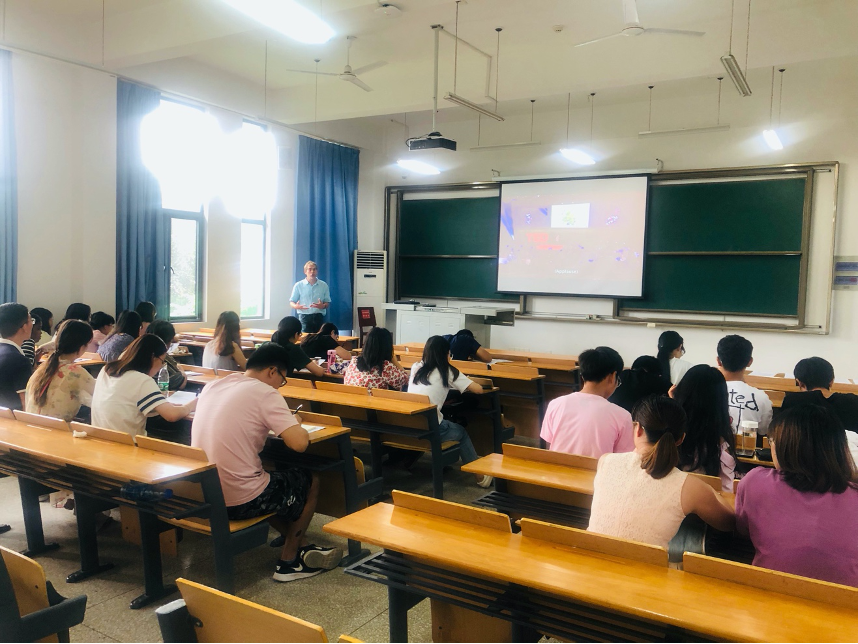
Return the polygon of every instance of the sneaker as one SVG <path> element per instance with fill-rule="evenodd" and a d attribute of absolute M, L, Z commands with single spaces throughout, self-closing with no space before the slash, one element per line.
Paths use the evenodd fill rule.
<path fill-rule="evenodd" d="M 299 549 L 299 557 L 308 567 L 329 570 L 336 568 L 341 560 L 343 555 L 339 548 L 326 548 L 311 544 Z"/>
<path fill-rule="evenodd" d="M 292 563 L 281 560 L 278 561 L 273 578 L 276 582 L 287 582 L 299 580 L 315 576 L 323 572 L 324 569 L 307 566 L 300 555 Z"/>
<path fill-rule="evenodd" d="M 493 483 L 493 476 L 485 475 L 481 480 L 477 482 L 477 485 L 482 488 L 489 488 Z"/>

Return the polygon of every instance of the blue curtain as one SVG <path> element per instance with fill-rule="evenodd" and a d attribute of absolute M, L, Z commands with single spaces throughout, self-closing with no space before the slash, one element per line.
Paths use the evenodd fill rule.
<path fill-rule="evenodd" d="M 17 296 L 17 173 L 15 127 L 12 76 L 12 53 L 7 50 L 0 50 L 0 302 L 16 302 Z"/>
<path fill-rule="evenodd" d="M 142 119 L 160 106 L 160 92 L 118 79 L 117 96 L 117 255 L 116 302 L 117 312 L 126 309 L 134 309 L 139 301 L 151 301 L 156 305 L 158 318 L 168 319 L 169 297 L 168 265 L 170 245 L 169 219 L 162 214 L 160 187 L 156 177 L 143 165 L 140 140 L 140 128 Z"/>
<path fill-rule="evenodd" d="M 332 300 L 326 320 L 334 323 L 341 329 L 353 329 L 353 254 L 357 247 L 356 217 L 359 168 L 359 150 L 306 137 L 299 136 L 296 202 L 295 248 L 295 280 L 303 279 L 303 264 L 310 259 L 319 265 L 319 278 L 328 283 Z"/>

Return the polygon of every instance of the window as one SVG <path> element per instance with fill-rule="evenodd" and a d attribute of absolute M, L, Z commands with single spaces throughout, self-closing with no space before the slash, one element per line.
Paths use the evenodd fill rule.
<path fill-rule="evenodd" d="M 202 320 L 201 305 L 202 301 L 203 235 L 204 218 L 202 212 L 192 213 L 165 210 L 164 214 L 170 217 L 170 285 L 169 316 L 170 320 Z"/>

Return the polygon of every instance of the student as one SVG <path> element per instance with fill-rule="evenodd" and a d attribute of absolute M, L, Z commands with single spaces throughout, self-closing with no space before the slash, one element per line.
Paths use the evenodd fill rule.
<path fill-rule="evenodd" d="M 305 279 L 299 281 L 294 285 L 290 300 L 290 305 L 295 311 L 302 324 L 302 330 L 306 333 L 313 333 L 318 331 L 324 320 L 331 302 L 329 287 L 324 281 L 318 279 L 318 268 L 315 262 L 309 261 L 304 264 Z"/>
<path fill-rule="evenodd" d="M 488 351 L 483 348 L 475 338 L 472 332 L 468 329 L 461 329 L 454 335 L 444 335 L 443 337 L 450 343 L 452 359 L 464 361 L 471 360 L 480 361 L 486 363 L 490 363 L 492 358 Z"/>
<path fill-rule="evenodd" d="M 615 350 L 609 347 L 599 347 L 582 352 L 579 357 L 579 369 L 583 384 L 580 391 L 554 399 L 549 403 L 539 436 L 548 443 L 550 450 L 599 458 L 605 453 L 618 452 L 631 452 L 635 447 L 632 432 L 632 420 L 629 412 L 607 400 L 621 384 L 620 373 L 623 369 L 623 360 Z"/>
<path fill-rule="evenodd" d="M 651 394 L 663 395 L 667 394 L 670 388 L 670 382 L 662 373 L 662 369 L 658 360 L 651 356 L 641 356 L 633 362 L 631 369 L 625 370 L 620 374 L 621 383 L 608 399 L 612 403 L 617 405 L 630 412 L 638 401 Z"/>
<path fill-rule="evenodd" d="M 95 387 L 95 379 L 81 366 L 74 361 L 85 353 L 93 332 L 89 324 L 78 320 L 67 320 L 59 325 L 56 342 L 56 349 L 38 368 L 29 381 L 26 390 L 25 411 L 71 421 L 77 416 L 82 405 L 92 406 L 92 397 Z"/>
<path fill-rule="evenodd" d="M 684 471 L 720 477 L 723 491 L 732 493 L 736 462 L 734 445 L 735 441 L 730 421 L 726 380 L 719 370 L 708 365 L 697 365 L 688 370 L 680 383 L 671 389 L 670 396 L 683 407 L 688 420 L 686 438 L 679 447 L 679 468 Z"/>
<path fill-rule="evenodd" d="M 743 420 L 758 422 L 757 434 L 765 436 L 772 419 L 772 405 L 767 393 L 744 382 L 745 371 L 753 362 L 753 346 L 747 339 L 738 335 L 728 335 L 721 339 L 717 346 L 717 364 L 727 382 L 731 425 L 735 435 Z"/>
<path fill-rule="evenodd" d="M 846 433 L 833 410 L 814 405 L 802 405 L 780 414 L 773 423 L 769 437 L 775 469 L 762 467 L 752 469 L 739 484 L 736 499 L 737 532 L 750 537 L 756 550 L 753 565 L 839 584 L 858 586 L 858 488 L 855 482 L 856 471 L 847 451 Z"/>
<path fill-rule="evenodd" d="M 35 364 L 36 356 L 36 343 L 41 337 L 41 332 L 42 326 L 41 319 L 36 315 L 31 312 L 31 316 L 33 323 L 30 337 L 25 340 L 22 344 L 22 351 L 32 366 Z"/>
<path fill-rule="evenodd" d="M 182 389 L 186 386 L 187 380 L 174 358 L 168 352 L 165 357 L 166 364 L 169 376 L 169 390 L 173 391 Z M 165 320 L 157 320 L 150 325 L 147 332 L 160 338 L 168 348 L 175 340 L 176 333 L 173 325 L 169 322 Z"/>
<path fill-rule="evenodd" d="M 300 345 L 304 352 L 311 357 L 321 357 L 327 359 L 327 353 L 330 349 L 336 351 L 338 357 L 343 360 L 349 360 L 353 357 L 350 352 L 339 345 L 337 340 L 339 336 L 339 331 L 335 324 L 326 321 L 321 327 L 317 333 L 308 334 L 302 337 Z"/>
<path fill-rule="evenodd" d="M 195 409 L 197 398 L 183 405 L 174 405 L 161 393 L 154 378 L 166 361 L 166 345 L 159 337 L 148 333 L 133 341 L 117 361 L 111 362 L 102 369 L 97 378 L 92 401 L 92 425 L 129 433 L 132 437 L 146 434 L 146 417 L 159 415 L 169 422 L 174 422 L 184 418 Z"/>
<path fill-rule="evenodd" d="M 393 339 L 390 331 L 382 327 L 375 327 L 368 333 L 361 355 L 352 358 L 344 374 L 344 384 L 355 386 L 364 387 L 370 390 L 376 388 L 383 389 L 400 390 L 409 380 L 408 373 L 401 367 L 393 351 Z"/>
<path fill-rule="evenodd" d="M 827 361 L 819 357 L 811 357 L 799 361 L 794 368 L 794 377 L 801 392 L 790 392 L 785 395 L 780 412 L 796 407 L 808 404 L 813 404 L 829 408 L 833 411 L 846 429 L 852 432 L 858 432 L 858 395 L 847 393 L 836 393 L 831 391 L 835 376 L 833 366 Z"/>
<path fill-rule="evenodd" d="M 325 374 L 325 370 L 320 366 L 311 360 L 298 344 L 301 337 L 301 322 L 293 316 L 287 316 L 280 320 L 277 331 L 272 336 L 272 342 L 277 344 L 284 348 L 289 356 L 286 375 L 291 376 L 293 372 L 306 368 L 312 375 L 321 376 Z"/>
<path fill-rule="evenodd" d="M 56 332 L 62 322 L 69 320 L 80 320 L 88 323 L 90 318 L 91 310 L 89 305 L 82 303 L 72 303 L 67 308 L 64 316 L 54 328 L 54 337 L 48 342 L 40 345 L 41 353 L 48 353 L 55 350 Z M 92 343 L 87 347 L 87 351 L 95 352 L 98 348 L 94 342 L 90 342 Z"/>
<path fill-rule="evenodd" d="M 682 357 L 685 353 L 684 342 L 683 338 L 677 332 L 670 330 L 662 333 L 659 337 L 657 358 L 661 366 L 662 374 L 674 385 L 679 383 L 684 375 L 692 365 L 687 361 L 683 360 Z"/>
<path fill-rule="evenodd" d="M 156 315 L 156 307 L 152 302 L 146 301 L 140 301 L 134 310 L 141 316 L 142 324 L 141 334 L 147 333 L 149 325 L 154 322 Z"/>
<path fill-rule="evenodd" d="M 241 347 L 240 329 L 241 330 L 239 315 L 232 311 L 225 311 L 220 314 L 217 321 L 213 339 L 204 346 L 202 361 L 202 367 L 234 371 L 244 369 L 246 364 L 246 358 Z"/>
<path fill-rule="evenodd" d="M 342 556 L 341 550 L 307 544 L 306 530 L 314 514 L 319 488 L 318 474 L 292 467 L 270 472 L 265 472 L 259 455 L 271 433 L 280 437 L 288 448 L 303 453 L 309 445 L 308 435 L 277 390 L 285 383 L 285 371 L 290 367 L 291 359 L 287 349 L 273 342 L 264 344 L 249 357 L 245 374 L 232 374 L 208 384 L 201 393 L 192 428 L 192 445 L 203 449 L 208 459 L 217 466 L 229 518 L 233 520 L 249 519 L 264 514 L 275 513 L 267 520 L 285 539 L 274 574 L 275 581 L 286 582 L 311 577 L 336 567 Z"/>
<path fill-rule="evenodd" d="M 140 316 L 135 311 L 125 310 L 119 313 L 117 322 L 112 332 L 102 344 L 97 348 L 97 352 L 105 362 L 111 362 L 118 359 L 122 353 L 133 341 L 139 337 L 142 324 Z"/>
<path fill-rule="evenodd" d="M 427 395 L 432 403 L 437 407 L 439 430 L 441 441 L 459 441 L 462 464 L 466 464 L 475 460 L 478 456 L 469 436 L 464 427 L 451 421 L 444 419 L 441 411 L 450 390 L 454 389 L 460 392 L 469 391 L 473 393 L 482 393 L 482 387 L 472 381 L 449 363 L 450 347 L 449 342 L 441 336 L 432 336 L 426 341 L 421 360 L 412 366 L 408 389 L 409 393 Z M 492 477 L 488 476 L 476 475 L 478 486 L 486 488 L 491 485 Z M 385 329 L 378 327 L 370 332 L 370 336 L 376 331 Z"/>
<path fill-rule="evenodd" d="M 24 393 L 29 379 L 32 373 L 32 366 L 21 350 L 21 346 L 26 339 L 30 338 L 33 321 L 27 308 L 23 305 L 16 303 L 5 303 L 0 306 L 0 406 L 15 410 L 22 410 L 24 405 Z"/>
<path fill-rule="evenodd" d="M 99 348 L 113 331 L 115 324 L 115 319 L 110 315 L 102 311 L 99 311 L 92 314 L 90 318 L 90 324 L 93 329 L 93 339 Z"/>
<path fill-rule="evenodd" d="M 31 310 L 32 317 L 38 317 L 42 323 L 41 335 L 36 342 L 38 348 L 51 340 L 53 324 L 53 313 L 48 309 L 41 307 L 36 307 Z"/>
<path fill-rule="evenodd" d="M 693 513 L 718 530 L 731 532 L 736 521 L 733 510 L 703 481 L 677 469 L 679 458 L 678 448 L 685 436 L 686 416 L 680 404 L 666 396 L 650 396 L 640 402 L 634 410 L 634 451 L 621 454 L 606 454 L 600 458 L 595 477 L 589 531 L 650 544 L 666 548 L 687 514 Z"/>

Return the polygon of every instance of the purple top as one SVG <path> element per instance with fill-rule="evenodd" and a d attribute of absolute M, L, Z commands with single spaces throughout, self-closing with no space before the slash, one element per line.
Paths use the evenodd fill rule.
<path fill-rule="evenodd" d="M 759 467 L 749 472 L 739 484 L 735 504 L 738 533 L 750 536 L 756 550 L 753 565 L 779 571 L 851 586 L 858 586 L 858 490 L 851 488 L 840 494 L 830 493 L 801 492 L 789 486 L 773 468 Z"/>

